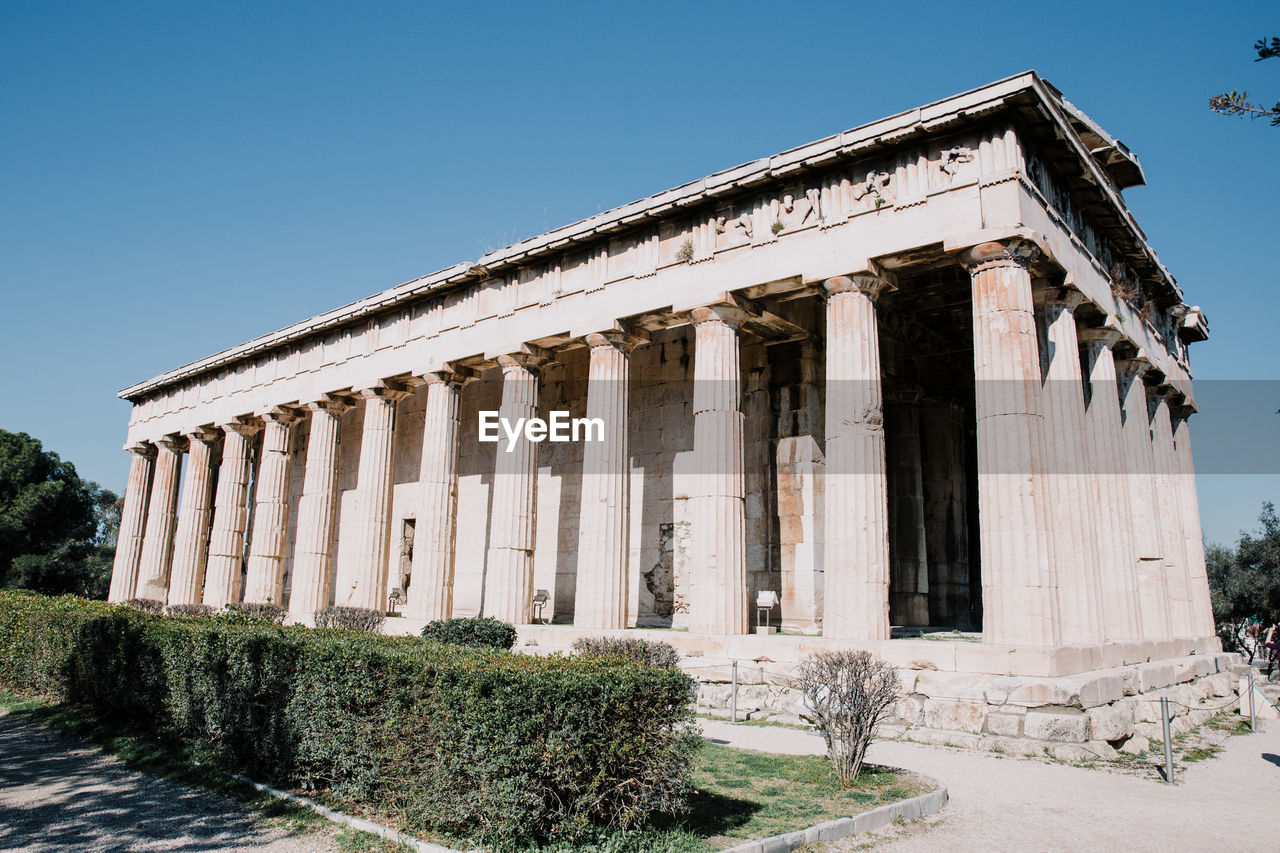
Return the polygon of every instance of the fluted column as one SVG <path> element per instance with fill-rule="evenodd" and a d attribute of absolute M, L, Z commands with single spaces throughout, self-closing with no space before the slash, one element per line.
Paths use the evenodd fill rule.
<path fill-rule="evenodd" d="M 202 603 L 210 607 L 219 608 L 240 601 L 248 516 L 247 497 L 253 459 L 253 436 L 262 428 L 258 422 L 237 420 L 223 425 L 224 439 L 222 461 L 219 468 Z"/>
<path fill-rule="evenodd" d="M 1193 598 L 1187 562 L 1185 537 L 1183 527 L 1185 517 L 1181 504 L 1182 496 L 1179 461 L 1175 454 L 1171 415 L 1168 396 L 1175 391 L 1170 386 L 1162 386 L 1154 390 L 1151 400 L 1152 447 L 1154 466 L 1154 478 L 1159 508 L 1161 550 L 1164 557 L 1166 582 L 1168 593 L 1171 632 L 1177 637 L 1190 637 L 1196 635 Z"/>
<path fill-rule="evenodd" d="M 201 429 L 189 434 L 189 456 L 177 521 L 172 569 L 167 601 L 171 605 L 191 605 L 201 602 L 208 551 L 213 481 L 213 458 L 216 443 L 221 436 L 217 431 Z"/>
<path fill-rule="evenodd" d="M 131 457 L 129 477 L 125 494 L 118 536 L 108 600 L 112 602 L 122 602 L 133 598 L 141 559 L 156 448 L 148 443 L 139 443 L 127 447 Z"/>
<path fill-rule="evenodd" d="M 1163 555 L 1161 549 L 1159 511 L 1155 488 L 1153 455 L 1147 393 L 1142 377 L 1152 367 L 1143 357 L 1121 361 L 1116 365 L 1122 411 L 1125 470 L 1130 502 L 1130 528 L 1134 535 L 1136 586 L 1139 592 L 1139 606 L 1143 639 L 1158 639 L 1172 636 Z"/>
<path fill-rule="evenodd" d="M 1039 251 L 1035 244 L 1022 238 L 981 244 L 966 251 L 962 257 L 972 277 L 976 428 L 977 432 L 981 564 L 985 643 L 1043 646 L 1058 643 L 1055 579 L 1044 494 L 1045 452 L 1041 374 L 1029 267 Z"/>
<path fill-rule="evenodd" d="M 689 503 L 693 526 L 690 629 L 694 633 L 743 634 L 749 630 L 744 479 L 744 451 L 739 329 L 748 314 L 734 305 L 718 304 L 693 309 L 690 314 L 695 333 L 693 406 L 695 487 Z"/>
<path fill-rule="evenodd" d="M 1181 507 L 1183 515 L 1182 524 L 1192 596 L 1192 623 L 1196 638 L 1215 638 L 1216 633 L 1206 569 L 1203 535 L 1200 517 L 1189 426 L 1189 419 L 1194 410 L 1188 407 L 1178 407 L 1173 425 L 1174 448 L 1178 467 L 1178 484 L 1182 494 Z"/>
<path fill-rule="evenodd" d="M 347 397 L 329 395 L 309 405 L 311 419 L 305 461 L 303 489 L 299 502 L 289 612 L 295 618 L 307 619 L 328 606 L 331 594 L 333 531 L 338 495 L 340 417 L 353 406 Z"/>
<path fill-rule="evenodd" d="M 385 382 L 359 392 L 365 401 L 357 485 L 356 514 L 351 523 L 344 519 L 342 532 L 355 537 L 350 566 L 339 566 L 340 577 L 335 589 L 335 604 L 385 612 L 387 605 L 387 574 L 390 545 L 394 458 L 394 432 L 397 402 L 409 394 L 409 388 L 401 384 Z"/>
<path fill-rule="evenodd" d="M 1113 347 L 1121 338 L 1120 332 L 1110 327 L 1080 331 L 1079 338 L 1083 344 L 1089 380 L 1089 397 L 1085 415 L 1086 443 L 1092 477 L 1092 487 L 1088 494 L 1095 506 L 1093 541 L 1095 545 L 1103 610 L 1103 628 L 1106 639 L 1117 641 L 1137 640 L 1142 637 L 1135 549 L 1131 525 L 1130 493 L 1125 461 L 1122 420 Z"/>
<path fill-rule="evenodd" d="M 630 529 L 630 466 L 629 437 L 630 351 L 643 340 L 621 331 L 606 331 L 585 336 L 590 349 L 586 417 L 603 421 L 604 429 L 603 441 L 585 442 L 583 457 L 574 623 L 578 628 L 619 629 L 627 627 L 629 535 Z"/>
<path fill-rule="evenodd" d="M 1097 513 L 1087 452 L 1083 378 L 1075 311 L 1084 298 L 1077 290 L 1052 286 L 1038 292 L 1040 347 L 1044 362 L 1044 410 L 1047 459 L 1046 492 L 1054 523 L 1054 551 L 1061 622 L 1061 641 L 1068 643 L 1095 643 L 1104 640 L 1102 593 L 1096 547 Z"/>
<path fill-rule="evenodd" d="M 245 603 L 282 603 L 284 562 L 288 538 L 290 466 L 292 426 L 298 419 L 293 409 L 278 407 L 262 415 L 265 426 L 255 492 L 255 500 L 244 596 Z"/>
<path fill-rule="evenodd" d="M 536 530 L 537 445 L 521 436 L 509 450 L 505 440 L 496 444 L 490 538 L 486 559 L 486 576 L 483 606 L 484 614 L 512 624 L 528 624 L 532 617 L 533 556 Z M 499 356 L 497 360 L 503 374 L 502 392 L 499 416 L 513 427 L 521 420 L 538 416 L 539 371 L 547 356 L 536 348 L 528 347 L 519 352 Z"/>
<path fill-rule="evenodd" d="M 463 369 L 448 369 L 429 373 L 425 377 L 427 388 L 420 473 L 421 499 L 412 558 L 411 579 L 405 613 L 406 617 L 431 620 L 452 618 L 453 605 L 457 495 L 457 470 L 459 450 L 459 413 L 461 390 L 471 374 Z"/>
<path fill-rule="evenodd" d="M 182 462 L 186 441 L 179 436 L 167 436 L 157 442 L 157 450 L 135 597 L 160 602 L 167 602 Z"/>
<path fill-rule="evenodd" d="M 890 637 L 888 499 L 881 366 L 875 300 L 891 283 L 887 278 L 870 273 L 828 279 L 823 286 L 826 292 L 826 370 L 824 540 L 824 637 L 848 640 L 878 640 Z"/>

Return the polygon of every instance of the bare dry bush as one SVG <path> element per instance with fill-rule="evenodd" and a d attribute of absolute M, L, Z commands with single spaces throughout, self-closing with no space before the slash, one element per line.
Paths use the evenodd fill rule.
<path fill-rule="evenodd" d="M 801 662 L 797 672 L 807 714 L 825 740 L 828 755 L 842 784 L 848 785 L 856 779 L 861 771 L 867 749 L 881 720 L 897 698 L 900 685 L 896 670 L 884 661 L 864 650 L 818 651 Z"/>

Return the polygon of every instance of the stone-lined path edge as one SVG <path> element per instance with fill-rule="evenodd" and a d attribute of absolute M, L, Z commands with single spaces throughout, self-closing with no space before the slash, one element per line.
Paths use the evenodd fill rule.
<path fill-rule="evenodd" d="M 465 852 L 424 841 L 402 833 L 389 827 L 339 812 L 307 798 L 284 791 L 236 774 L 231 774 L 234 779 L 271 796 L 309 808 L 327 819 L 408 847 L 421 853 L 467 853 Z"/>
<path fill-rule="evenodd" d="M 905 800 L 884 805 L 855 816 L 827 821 L 805 829 L 751 841 L 726 849 L 720 853 L 788 853 L 807 844 L 833 841 L 849 835 L 864 833 L 884 828 L 900 818 L 907 820 L 935 813 L 941 810 L 949 798 L 946 787 L 940 787 L 935 791 Z"/>

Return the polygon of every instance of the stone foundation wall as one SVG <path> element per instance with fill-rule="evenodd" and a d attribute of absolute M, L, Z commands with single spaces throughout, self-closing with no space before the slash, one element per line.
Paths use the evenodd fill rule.
<path fill-rule="evenodd" d="M 1220 711 L 1238 708 L 1238 679 L 1247 669 L 1238 655 L 1221 653 L 1181 657 L 1064 677 L 1003 676 L 923 670 L 899 670 L 903 692 L 881 734 L 920 742 L 1026 755 L 1046 755 L 1069 761 L 1115 757 L 1117 750 L 1138 754 L 1161 740 L 1160 698 L 1170 698 L 1174 734 L 1192 730 Z M 769 664 L 739 667 L 737 702 L 738 719 L 799 723 L 800 692 L 790 686 L 789 669 Z M 731 689 L 727 667 L 707 665 L 691 658 L 688 669 L 699 680 L 698 711 L 720 717 L 729 715 Z"/>

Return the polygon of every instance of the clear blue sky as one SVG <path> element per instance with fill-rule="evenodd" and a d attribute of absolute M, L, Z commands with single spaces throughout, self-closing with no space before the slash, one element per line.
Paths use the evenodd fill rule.
<path fill-rule="evenodd" d="M 130 383 L 493 248 L 712 172 L 1034 67 L 1141 157 L 1150 185 L 1125 194 L 1141 225 L 1193 303 L 1207 310 L 1215 337 L 1192 351 L 1198 377 L 1216 380 L 1280 379 L 1275 350 L 1280 293 L 1273 253 L 1278 237 L 1280 127 L 1210 115 L 1205 100 L 1224 89 L 1246 89 L 1266 104 L 1280 98 L 1280 60 L 1253 62 L 1252 42 L 1280 32 L 1276 3 L 856 3 L 342 3 L 0 2 L 0 428 L 29 432 L 110 489 L 124 488 L 128 407 L 114 392 Z M 1253 523 L 1263 499 L 1280 500 L 1277 386 L 1239 386 L 1215 395 L 1236 403 L 1193 420 L 1198 456 L 1235 456 L 1211 468 L 1255 472 L 1200 477 L 1202 512 L 1210 540 L 1227 542 Z"/>

